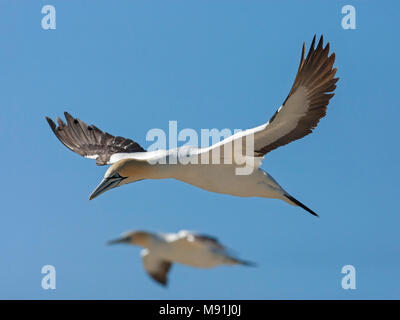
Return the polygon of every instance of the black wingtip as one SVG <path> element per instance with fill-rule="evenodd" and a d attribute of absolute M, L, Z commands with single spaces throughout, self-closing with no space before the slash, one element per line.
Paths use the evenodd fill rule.
<path fill-rule="evenodd" d="M 316 40 L 316 34 L 314 34 L 314 35 L 310 48 L 314 48 Z"/>
<path fill-rule="evenodd" d="M 46 118 L 47 122 L 54 133 L 55 134 L 56 134 L 56 130 L 57 126 L 52 119 L 46 116 L 45 115 L 45 120 Z"/>
<path fill-rule="evenodd" d="M 289 199 L 290 201 L 294 203 L 298 206 L 309 212 L 311 214 L 317 217 L 319 217 L 319 215 L 306 206 L 302 203 L 293 197 L 289 195 L 285 195 L 285 197 Z"/>
<path fill-rule="evenodd" d="M 51 117 L 45 116 L 45 118 L 48 123 L 51 127 L 55 126 L 55 125 L 54 121 L 50 118 Z"/>

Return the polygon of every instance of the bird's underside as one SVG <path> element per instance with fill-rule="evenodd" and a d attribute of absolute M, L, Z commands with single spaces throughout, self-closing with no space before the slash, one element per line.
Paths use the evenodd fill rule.
<path fill-rule="evenodd" d="M 338 80 L 335 76 L 337 69 L 333 67 L 335 59 L 335 53 L 329 54 L 329 43 L 323 48 L 323 36 L 315 47 L 315 35 L 306 57 L 304 43 L 299 66 L 292 88 L 280 108 L 275 112 L 268 122 L 260 126 L 237 133 L 215 144 L 210 147 L 195 149 L 199 156 L 207 154 L 219 154 L 222 164 L 228 160 L 224 149 L 241 144 L 241 148 L 233 150 L 229 157 L 240 152 L 244 155 L 258 161 L 254 167 L 258 172 L 261 158 L 267 153 L 279 147 L 310 134 L 317 125 L 320 119 L 325 116 L 328 104 L 333 95 Z M 158 153 L 147 152 L 138 143 L 126 138 L 111 135 L 102 131 L 93 125 L 89 125 L 65 112 L 66 123 L 57 117 L 58 126 L 50 118 L 46 118 L 53 132 L 62 143 L 71 150 L 86 158 L 95 159 L 98 165 L 115 164 L 124 159 L 133 159 L 147 161 Z M 285 201 L 303 208 L 311 213 L 316 214 L 288 194 L 284 194 L 282 190 L 282 196 L 286 197 Z M 271 180 L 268 173 L 265 177 L 265 183 L 271 184 Z M 244 185 L 233 186 L 238 189 L 249 187 Z M 200 175 L 196 177 L 198 184 L 202 184 Z M 214 179 L 225 179 L 220 175 L 216 174 Z M 183 179 L 178 179 L 195 185 L 197 184 Z M 235 179 L 231 179 L 230 183 L 234 183 Z M 168 154 L 169 150 L 163 153 Z"/>

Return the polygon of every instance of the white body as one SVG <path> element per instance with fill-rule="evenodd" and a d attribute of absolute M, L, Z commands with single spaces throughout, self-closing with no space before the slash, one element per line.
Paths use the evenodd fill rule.
<path fill-rule="evenodd" d="M 242 197 L 256 197 L 280 199 L 292 204 L 284 195 L 288 193 L 275 181 L 275 179 L 259 167 L 263 158 L 254 158 L 250 157 L 248 174 L 239 174 L 238 170 L 243 169 L 243 165 L 239 165 L 234 163 L 228 164 L 222 163 L 227 159 L 221 158 L 221 164 L 200 164 L 200 158 L 202 153 L 212 153 L 207 149 L 199 149 L 195 147 L 182 147 L 174 150 L 161 150 L 143 153 L 124 154 L 114 155 L 111 157 L 113 162 L 123 159 L 134 159 L 140 161 L 144 166 L 148 166 L 150 170 L 146 170 L 146 175 L 142 178 L 149 179 L 163 179 L 172 178 L 195 186 L 208 191 L 218 193 Z M 190 163 L 186 164 L 171 160 L 171 154 L 176 154 L 183 149 L 190 154 L 189 160 L 197 159 L 199 164 L 194 164 Z M 219 147 L 218 144 L 212 148 Z"/>

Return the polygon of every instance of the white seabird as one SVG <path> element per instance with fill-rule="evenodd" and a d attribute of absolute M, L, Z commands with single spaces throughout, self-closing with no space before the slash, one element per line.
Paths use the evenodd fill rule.
<path fill-rule="evenodd" d="M 173 178 L 212 192 L 244 197 L 258 197 L 279 199 L 295 206 L 299 206 L 314 215 L 318 215 L 288 193 L 266 172 L 259 167 L 265 154 L 279 147 L 310 134 L 321 118 L 325 116 L 328 103 L 333 96 L 338 78 L 334 78 L 337 69 L 333 67 L 336 54 L 329 55 L 329 42 L 324 49 L 322 35 L 315 49 L 315 35 L 306 58 L 305 55 L 305 45 L 303 45 L 299 68 L 293 86 L 283 104 L 275 113 L 267 123 L 235 134 L 207 148 L 183 147 L 172 150 L 145 151 L 139 144 L 129 139 L 113 136 L 65 113 L 67 125 L 57 117 L 58 127 L 50 118 L 46 118 L 53 132 L 63 144 L 73 151 L 87 158 L 94 159 L 98 165 L 112 165 L 106 172 L 103 180 L 90 196 L 90 200 L 110 189 L 145 179 L 162 179 Z M 252 169 L 250 174 L 238 175 L 236 170 L 244 167 L 243 162 L 236 161 L 239 154 L 251 163 Z M 182 152 L 186 153 L 191 161 L 188 165 L 180 162 L 173 164 L 168 160 Z M 246 143 L 250 136 L 254 143 Z M 214 163 L 216 154 L 220 163 Z M 240 148 L 236 148 L 237 141 Z"/>
<path fill-rule="evenodd" d="M 118 244 L 122 243 L 136 245 L 142 247 L 141 255 L 143 260 L 143 266 L 148 274 L 156 281 L 163 285 L 167 285 L 167 276 L 172 264 L 177 263 L 199 268 L 210 268 L 223 265 L 239 265 L 254 266 L 253 263 L 235 258 L 229 253 L 225 247 L 220 244 L 216 238 L 184 230 L 177 233 L 152 233 L 144 231 L 134 231 L 126 233 L 120 238 L 115 240 L 109 241 L 109 244 Z"/>

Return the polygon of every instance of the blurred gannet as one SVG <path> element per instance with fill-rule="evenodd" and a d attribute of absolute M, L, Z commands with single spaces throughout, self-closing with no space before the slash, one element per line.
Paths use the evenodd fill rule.
<path fill-rule="evenodd" d="M 299 206 L 314 215 L 318 215 L 288 193 L 266 172 L 259 167 L 265 154 L 279 147 L 310 134 L 321 118 L 325 116 L 328 103 L 332 97 L 338 78 L 334 78 L 337 69 L 332 67 L 336 58 L 333 52 L 329 57 L 329 42 L 324 49 L 322 35 L 315 49 L 315 35 L 306 58 L 304 44 L 297 74 L 292 87 L 282 106 L 278 109 L 268 122 L 260 126 L 237 133 L 209 147 L 201 148 L 183 146 L 172 150 L 145 151 L 139 144 L 129 139 L 113 136 L 65 113 L 67 125 L 57 117 L 58 127 L 50 118 L 46 118 L 55 135 L 65 146 L 82 156 L 95 160 L 98 165 L 111 165 L 101 182 L 91 195 L 92 199 L 110 189 L 145 179 L 160 179 L 173 178 L 212 192 L 244 197 L 259 197 L 280 199 L 294 206 Z M 243 163 L 238 162 L 236 156 L 244 154 L 246 149 L 245 160 L 252 160 L 253 168 L 250 174 L 239 175 L 236 170 L 243 167 Z M 173 164 L 169 160 L 178 152 L 185 152 L 193 162 L 186 164 L 180 162 Z M 215 154 L 220 162 L 209 161 Z M 249 137 L 253 137 L 253 143 L 246 144 Z M 235 147 L 239 140 L 239 148 Z M 168 159 L 163 164 L 162 159 Z M 248 151 L 251 144 L 250 153 Z M 205 164 L 204 159 L 208 159 Z"/>
<path fill-rule="evenodd" d="M 143 266 L 148 274 L 156 281 L 163 285 L 167 285 L 167 275 L 173 262 L 199 268 L 210 268 L 222 265 L 238 265 L 254 266 L 253 263 L 235 258 L 229 253 L 225 247 L 220 244 L 216 238 L 184 230 L 177 233 L 157 234 L 144 231 L 134 231 L 125 233 L 121 238 L 107 242 L 110 244 L 117 244 L 122 243 L 136 245 L 142 247 L 141 255 L 143 260 Z"/>

